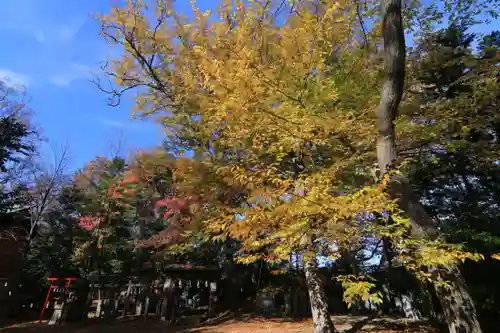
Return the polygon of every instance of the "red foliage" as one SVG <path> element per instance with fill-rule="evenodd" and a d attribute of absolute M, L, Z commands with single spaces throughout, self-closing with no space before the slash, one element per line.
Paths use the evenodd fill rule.
<path fill-rule="evenodd" d="M 157 210 L 161 208 L 165 208 L 165 210 L 163 214 L 163 218 L 166 219 L 172 216 L 172 215 L 186 211 L 190 204 L 190 201 L 186 199 L 178 198 L 167 198 L 158 201 L 155 206 L 156 211 Z"/>
<path fill-rule="evenodd" d="M 100 220 L 98 217 L 86 216 L 84 217 L 80 217 L 78 225 L 80 227 L 89 231 L 93 230 L 93 229 L 99 225 Z"/>
<path fill-rule="evenodd" d="M 170 221 L 167 227 L 149 239 L 141 242 L 140 247 L 148 247 L 159 248 L 165 246 L 171 245 L 177 243 L 182 240 L 182 234 L 185 230 L 189 228 L 191 224 L 191 218 L 186 216 L 179 218 L 180 219 L 175 218 Z"/>
<path fill-rule="evenodd" d="M 168 226 L 150 239 L 142 242 L 140 246 L 145 247 L 152 247 L 157 248 L 170 245 L 177 243 L 183 238 L 182 234 L 192 225 L 192 218 L 189 214 L 189 208 L 192 203 L 199 202 L 195 199 L 190 199 L 173 197 L 169 197 L 156 202 L 155 207 L 156 212 L 157 211 L 163 208 L 162 219 L 169 219 Z M 174 216 L 179 213 L 181 215 Z"/>
<path fill-rule="evenodd" d="M 137 183 L 138 181 L 137 177 L 132 175 L 133 176 L 130 176 L 120 182 L 120 185 L 124 185 L 132 183 Z"/>

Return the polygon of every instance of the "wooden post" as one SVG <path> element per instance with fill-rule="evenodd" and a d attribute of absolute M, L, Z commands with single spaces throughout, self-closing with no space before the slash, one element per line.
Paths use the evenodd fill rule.
<path fill-rule="evenodd" d="M 48 323 L 49 325 L 53 325 L 60 324 L 64 306 L 64 301 L 56 301 L 54 305 L 54 311 L 52 314 L 51 318 Z"/>
<path fill-rule="evenodd" d="M 140 316 L 142 312 L 143 305 L 143 301 L 142 296 L 143 298 L 142 287 L 141 289 L 137 289 L 136 296 L 136 310 L 135 314 L 136 316 Z"/>
<path fill-rule="evenodd" d="M 155 310 L 155 314 L 156 316 L 161 318 L 162 313 L 163 297 L 163 288 L 161 292 L 162 293 L 158 293 L 157 298 L 157 300 Z"/>
<path fill-rule="evenodd" d="M 133 281 L 129 280 L 127 291 L 124 298 L 124 302 L 123 317 L 127 317 L 126 316 L 130 303 L 130 297 L 132 286 L 132 282 Z"/>
<path fill-rule="evenodd" d="M 215 313 L 215 294 L 217 290 L 217 283 L 215 282 L 210 282 L 210 287 L 209 285 L 210 290 L 209 297 L 208 311 L 208 315 L 209 317 L 213 317 Z"/>
<path fill-rule="evenodd" d="M 117 317 L 118 315 L 118 311 L 120 299 L 120 295 L 117 295 L 114 301 L 113 316 L 113 317 Z"/>
<path fill-rule="evenodd" d="M 103 303 L 102 298 L 102 294 L 101 285 L 99 284 L 97 292 L 97 301 L 96 314 L 96 318 L 101 318 L 102 307 Z"/>
<path fill-rule="evenodd" d="M 97 301 L 96 312 L 95 311 L 95 316 L 98 320 L 101 316 L 102 308 L 102 301 L 103 303 L 102 299 L 99 298 Z"/>
<path fill-rule="evenodd" d="M 89 309 L 92 303 L 92 287 L 89 283 L 89 289 L 87 293 L 87 298 L 86 296 L 85 302 L 83 306 L 82 317 L 83 320 L 87 320 L 88 318 L 89 313 Z"/>
<path fill-rule="evenodd" d="M 286 317 L 289 317 L 291 315 L 292 311 L 292 298 L 291 291 L 289 290 L 287 290 L 284 296 L 284 313 Z"/>
<path fill-rule="evenodd" d="M 117 296 L 115 290 L 110 288 L 106 296 L 107 299 L 105 303 L 104 310 L 104 318 L 108 320 L 114 318 L 116 312 L 115 311 L 115 305 Z"/>
<path fill-rule="evenodd" d="M 168 276 L 165 280 L 163 287 L 163 295 L 160 313 L 161 319 L 163 321 L 167 320 L 169 316 L 168 317 L 168 312 L 169 302 L 172 298 L 172 291 L 174 288 L 173 283 L 174 285 L 174 281 L 169 277 Z"/>
<path fill-rule="evenodd" d="M 144 304 L 144 319 L 147 319 L 148 318 L 149 306 L 150 300 L 150 296 L 148 296 L 150 295 L 146 296 Z"/>

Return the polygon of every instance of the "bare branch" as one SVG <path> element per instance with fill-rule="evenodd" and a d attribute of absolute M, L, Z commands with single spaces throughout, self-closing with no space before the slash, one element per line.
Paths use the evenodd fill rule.
<path fill-rule="evenodd" d="M 360 5 L 359 2 L 356 6 L 356 13 L 358 20 L 360 24 L 361 30 L 363 35 L 365 46 L 368 51 L 370 50 L 369 43 L 367 35 L 367 31 L 361 11 Z"/>
<path fill-rule="evenodd" d="M 120 132 L 120 135 L 116 143 L 110 142 L 111 158 L 119 157 L 122 150 L 123 136 L 124 133 L 122 132 L 124 131 Z"/>
<path fill-rule="evenodd" d="M 39 165 L 32 170 L 32 179 L 31 190 L 29 191 L 30 219 L 30 229 L 28 235 L 28 246 L 32 241 L 39 225 L 50 211 L 55 208 L 57 200 L 57 196 L 65 182 L 65 172 L 68 166 L 69 156 L 69 149 L 67 145 L 64 145 L 59 153 L 53 149 L 54 153 L 53 158 L 53 163 L 47 166 Z"/>

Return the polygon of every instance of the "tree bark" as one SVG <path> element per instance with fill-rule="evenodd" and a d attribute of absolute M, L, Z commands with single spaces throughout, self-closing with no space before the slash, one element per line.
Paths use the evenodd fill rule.
<path fill-rule="evenodd" d="M 322 281 L 318 273 L 317 261 L 316 256 L 307 260 L 304 265 L 305 276 L 309 294 L 312 315 L 315 328 L 315 333 L 336 333 L 337 331 L 334 326 L 328 311 L 328 304 Z"/>
<path fill-rule="evenodd" d="M 324 287 L 318 272 L 318 266 L 316 254 L 313 250 L 311 258 L 304 260 L 304 268 L 306 283 L 309 295 L 312 315 L 316 333 L 337 333 L 328 310 L 328 303 Z M 314 243 L 312 235 L 304 235 L 300 242 L 302 247 L 305 249 L 309 248 Z M 306 192 L 303 186 L 296 183 L 294 193 L 298 197 L 304 197 Z M 296 179 L 297 175 L 295 173 L 294 178 Z"/>
<path fill-rule="evenodd" d="M 456 265 L 449 265 L 440 269 L 436 274 L 436 280 L 434 283 L 434 288 L 437 296 L 440 301 L 448 328 L 450 333 L 481 333 L 482 331 L 477 317 L 477 313 L 471 296 L 459 269 Z M 389 191 L 393 197 L 398 199 L 401 208 L 410 217 L 411 225 L 411 236 L 416 239 L 433 239 L 437 236 L 438 231 L 431 219 L 426 213 L 423 207 L 419 202 L 408 181 L 403 175 L 397 175 L 396 179 L 391 183 Z M 448 283 L 448 287 L 444 288 L 440 282 L 444 282 Z"/>
<path fill-rule="evenodd" d="M 445 268 L 445 272 L 438 275 L 438 282 L 445 282 L 449 285 L 446 287 L 435 284 L 435 289 L 441 304 L 446 322 L 450 333 L 481 333 L 482 331 L 477 317 L 477 313 L 471 296 L 457 266 L 449 266 Z"/>
<path fill-rule="evenodd" d="M 393 253 L 391 244 L 390 240 L 386 237 L 382 238 L 383 248 L 380 267 L 384 273 L 382 286 L 384 301 L 380 310 L 380 314 L 391 314 L 396 308 L 395 301 L 391 293 L 391 286 L 392 268 Z"/>
<path fill-rule="evenodd" d="M 391 166 L 396 156 L 395 143 L 395 130 L 394 121 L 396 118 L 403 91 L 405 76 L 405 42 L 401 11 L 401 0 L 381 0 L 381 8 L 383 16 L 383 29 L 382 33 L 384 41 L 384 79 L 382 85 L 380 103 L 376 110 L 377 125 L 379 133 L 377 145 L 377 158 L 381 174 L 384 175 Z"/>
<path fill-rule="evenodd" d="M 418 291 L 420 285 L 407 284 L 403 281 L 413 281 L 412 277 L 408 274 L 411 274 L 403 267 L 393 267 L 392 262 L 394 258 L 394 252 L 391 240 L 389 238 L 383 237 L 383 254 L 381 260 L 381 268 L 385 270 L 384 282 L 382 286 L 384 293 L 384 310 L 386 313 L 390 313 L 395 310 L 400 310 L 409 321 L 417 321 L 422 319 L 420 311 L 416 306 L 414 291 Z"/>
<path fill-rule="evenodd" d="M 384 41 L 384 78 L 381 91 L 380 103 L 376 111 L 377 124 L 379 132 L 379 136 L 377 144 L 377 157 L 382 177 L 390 169 L 396 157 L 395 132 L 394 121 L 397 117 L 398 108 L 402 97 L 405 77 L 405 44 L 401 0 L 381 0 L 381 9 L 383 17 L 382 33 Z M 442 303 L 450 333 L 482 333 L 477 317 L 476 311 L 470 295 L 458 269 L 456 266 L 445 267 L 445 274 L 439 273 L 438 281 L 435 285 L 436 292 Z M 406 176 L 399 174 L 391 178 L 388 188 L 388 192 L 391 197 L 398 200 L 400 208 L 407 214 L 411 222 L 411 236 L 417 239 L 431 239 L 435 237 L 438 231 L 414 192 Z M 451 286 L 447 289 L 442 288 L 439 284 L 439 280 L 446 280 Z"/>

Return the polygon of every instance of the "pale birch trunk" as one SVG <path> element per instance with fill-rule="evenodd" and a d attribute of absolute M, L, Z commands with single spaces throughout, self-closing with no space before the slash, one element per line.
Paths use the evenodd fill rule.
<path fill-rule="evenodd" d="M 316 256 L 306 260 L 304 264 L 304 268 L 306 280 L 310 301 L 311 310 L 315 329 L 315 333 L 336 333 L 337 331 L 334 326 L 329 313 L 327 298 L 324 289 L 324 287 L 318 272 L 317 261 Z"/>

